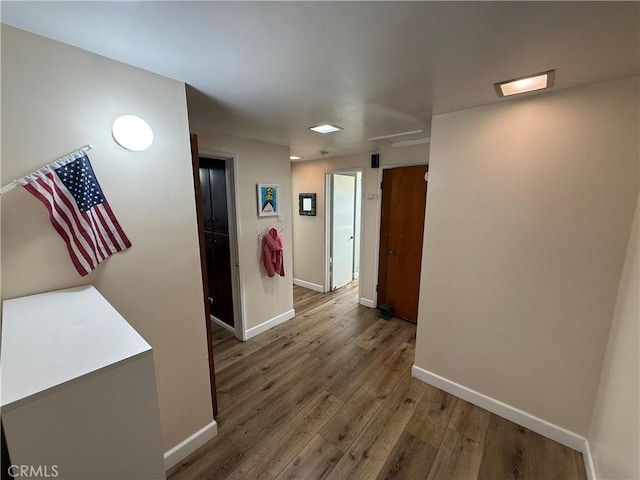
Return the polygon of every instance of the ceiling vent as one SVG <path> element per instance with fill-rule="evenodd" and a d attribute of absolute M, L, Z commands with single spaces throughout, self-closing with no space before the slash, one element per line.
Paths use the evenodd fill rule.
<path fill-rule="evenodd" d="M 375 142 L 380 145 L 389 146 L 394 148 L 427 143 L 430 143 L 430 138 L 426 136 L 423 130 L 416 130 L 405 132 L 369 138 L 368 141 Z"/>

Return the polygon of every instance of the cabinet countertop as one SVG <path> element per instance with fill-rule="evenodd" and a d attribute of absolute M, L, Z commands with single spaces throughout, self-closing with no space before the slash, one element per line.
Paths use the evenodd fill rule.
<path fill-rule="evenodd" d="M 3 409 L 11 409 L 60 386 L 138 356 L 151 353 L 151 347 L 92 285 L 78 287 L 3 301 L 2 336 L 0 355 L 0 369 L 2 373 L 0 380 L 0 404 Z"/>

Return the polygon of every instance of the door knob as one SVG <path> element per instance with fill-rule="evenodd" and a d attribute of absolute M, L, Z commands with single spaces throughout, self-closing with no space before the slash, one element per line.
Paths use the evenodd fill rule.
<path fill-rule="evenodd" d="M 392 249 L 391 251 L 390 249 L 389 254 L 391 256 L 395 255 L 395 253 Z"/>

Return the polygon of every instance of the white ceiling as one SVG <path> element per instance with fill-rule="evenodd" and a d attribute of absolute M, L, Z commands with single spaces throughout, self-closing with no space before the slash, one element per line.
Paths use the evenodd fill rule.
<path fill-rule="evenodd" d="M 117 2 L 1 2 L 2 22 L 188 83 L 189 114 L 192 122 L 221 132 L 291 146 L 291 151 L 308 159 L 318 158 L 320 149 L 335 155 L 379 149 L 368 138 L 422 129 L 428 138 L 431 115 L 499 102 L 492 83 L 556 68 L 555 90 L 639 74 L 639 2 Z M 318 135 L 306 128 L 326 121 L 345 128 L 336 134 Z"/>

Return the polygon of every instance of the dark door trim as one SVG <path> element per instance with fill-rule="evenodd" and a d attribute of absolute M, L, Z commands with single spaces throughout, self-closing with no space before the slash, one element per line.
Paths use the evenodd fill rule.
<path fill-rule="evenodd" d="M 195 199 L 199 242 L 203 292 L 203 300 L 205 311 L 205 320 L 210 377 L 211 395 L 214 419 L 217 415 L 218 411 L 217 399 L 213 348 L 212 329 L 210 315 L 207 268 L 206 261 L 206 247 L 204 229 L 204 221 L 201 202 L 201 189 L 199 175 L 199 166 L 198 143 L 196 134 L 190 134 L 192 162 Z"/>

